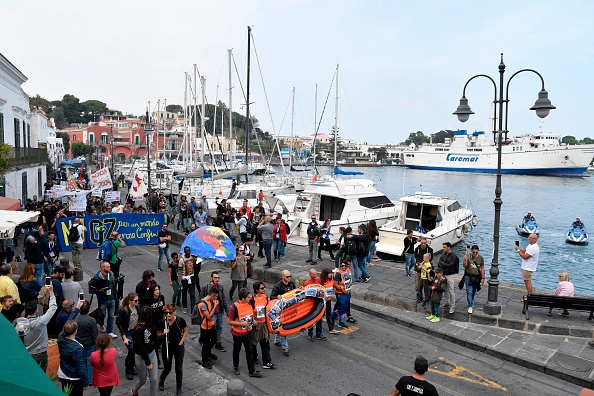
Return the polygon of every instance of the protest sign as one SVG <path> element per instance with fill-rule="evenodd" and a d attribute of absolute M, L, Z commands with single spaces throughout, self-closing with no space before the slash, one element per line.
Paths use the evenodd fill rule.
<path fill-rule="evenodd" d="M 130 190 L 129 191 L 129 195 L 133 197 L 141 197 L 149 192 L 146 184 L 141 174 L 137 172 L 134 175 Z"/>
<path fill-rule="evenodd" d="M 75 212 L 82 212 L 86 211 L 87 201 L 86 197 L 85 195 L 79 196 L 73 195 L 71 196 L 67 196 L 68 202 L 69 210 Z"/>
<path fill-rule="evenodd" d="M 190 196 L 197 197 L 201 197 L 202 195 L 202 186 L 200 185 L 192 185 L 190 189 Z"/>
<path fill-rule="evenodd" d="M 92 174 L 91 175 L 91 182 L 93 187 L 98 188 L 102 190 L 107 189 L 112 189 L 113 185 L 110 173 L 108 168 L 103 168 Z"/>
<path fill-rule="evenodd" d="M 102 190 L 98 188 L 93 188 L 91 194 L 94 197 L 102 197 Z"/>
<path fill-rule="evenodd" d="M 83 234 L 83 248 L 92 249 L 96 248 L 116 230 L 128 246 L 139 245 L 149 245 L 158 243 L 158 239 L 157 235 L 164 220 L 164 213 L 145 214 L 126 213 L 120 214 L 92 215 L 81 217 L 82 223 L 88 229 Z M 61 218 L 56 221 L 57 237 L 62 251 L 67 252 L 71 251 L 71 243 L 68 239 L 69 230 L 74 221 L 75 217 Z"/>
<path fill-rule="evenodd" d="M 107 202 L 119 202 L 120 200 L 120 192 L 118 191 L 108 191 L 110 192 L 105 192 L 105 195 L 104 200 Z"/>

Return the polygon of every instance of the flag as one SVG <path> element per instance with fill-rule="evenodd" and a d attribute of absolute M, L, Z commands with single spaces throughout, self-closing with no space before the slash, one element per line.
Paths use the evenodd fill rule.
<path fill-rule="evenodd" d="M 314 167 L 314 174 L 312 178 L 312 183 L 315 183 L 317 180 L 319 173 L 318 169 L 316 168 L 318 167 Z"/>
<path fill-rule="evenodd" d="M 134 176 L 129 193 L 132 197 L 141 197 L 148 193 L 148 189 L 147 186 L 142 177 L 138 172 L 135 172 Z"/>
<path fill-rule="evenodd" d="M 66 170 L 66 177 L 67 179 L 65 189 L 68 191 L 73 191 L 78 189 L 78 187 L 76 181 L 74 177 L 70 172 L 68 168 Z"/>

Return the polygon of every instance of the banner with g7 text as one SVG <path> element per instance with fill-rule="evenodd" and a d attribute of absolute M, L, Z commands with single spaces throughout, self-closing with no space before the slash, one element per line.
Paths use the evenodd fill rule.
<path fill-rule="evenodd" d="M 116 230 L 128 246 L 158 244 L 158 239 L 157 235 L 164 220 L 164 213 L 145 214 L 125 213 L 123 214 L 89 215 L 80 217 L 83 225 L 87 228 L 83 236 L 83 247 L 89 249 L 95 249 Z M 73 224 L 75 217 L 61 218 L 56 221 L 57 237 L 62 251 L 67 252 L 72 251 L 71 243 L 68 239 L 69 231 Z"/>

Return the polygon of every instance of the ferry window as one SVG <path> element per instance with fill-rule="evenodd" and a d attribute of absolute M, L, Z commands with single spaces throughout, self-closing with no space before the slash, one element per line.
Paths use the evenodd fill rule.
<path fill-rule="evenodd" d="M 359 198 L 359 204 L 367 208 L 373 208 L 392 207 L 395 205 L 385 196 L 377 196 L 373 197 Z"/>
<path fill-rule="evenodd" d="M 461 207 L 458 201 L 453 202 L 455 203 L 450 204 L 447 208 L 448 211 L 451 212 L 455 211 L 461 208 Z"/>
<path fill-rule="evenodd" d="M 322 219 L 330 218 L 333 220 L 337 220 L 341 218 L 344 208 L 346 200 L 338 197 L 322 196 L 321 198 L 319 220 L 323 221 Z"/>

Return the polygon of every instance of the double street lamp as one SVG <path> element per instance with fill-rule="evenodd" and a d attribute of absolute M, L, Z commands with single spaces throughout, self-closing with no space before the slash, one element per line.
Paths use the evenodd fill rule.
<path fill-rule="evenodd" d="M 516 72 L 508 79 L 505 85 L 505 98 L 504 94 L 504 75 L 506 66 L 503 61 L 503 54 L 501 54 L 501 61 L 499 65 L 499 88 L 493 79 L 487 75 L 479 74 L 472 77 L 464 84 L 463 94 L 458 107 L 454 113 L 460 122 L 466 122 L 473 113 L 469 107 L 466 95 L 466 89 L 470 81 L 478 77 L 485 77 L 493 83 L 494 89 L 494 123 L 493 127 L 494 139 L 497 145 L 498 155 L 496 183 L 494 205 L 495 209 L 493 239 L 493 254 L 488 283 L 488 300 L 483 309 L 486 314 L 497 315 L 501 313 L 501 306 L 498 301 L 499 273 L 498 265 L 500 218 L 502 202 L 501 195 L 501 181 L 502 143 L 503 138 L 507 139 L 507 133 L 509 93 L 509 85 L 512 79 L 520 73 L 527 71 L 537 74 L 541 81 L 541 89 L 538 94 L 538 98 L 530 110 L 535 110 L 537 116 L 544 119 L 555 106 L 552 105 L 544 86 L 544 80 L 540 73 L 532 69 L 523 69 Z M 505 117 L 505 124 L 502 123 Z"/>
<path fill-rule="evenodd" d="M 152 136 L 155 132 L 155 130 L 149 122 L 149 113 L 147 108 L 146 115 L 146 123 L 144 129 L 144 134 L 146 138 L 147 148 L 147 175 L 148 181 L 147 186 L 149 200 L 152 195 L 151 174 L 151 160 L 150 156 L 151 152 L 151 148 Z"/>

